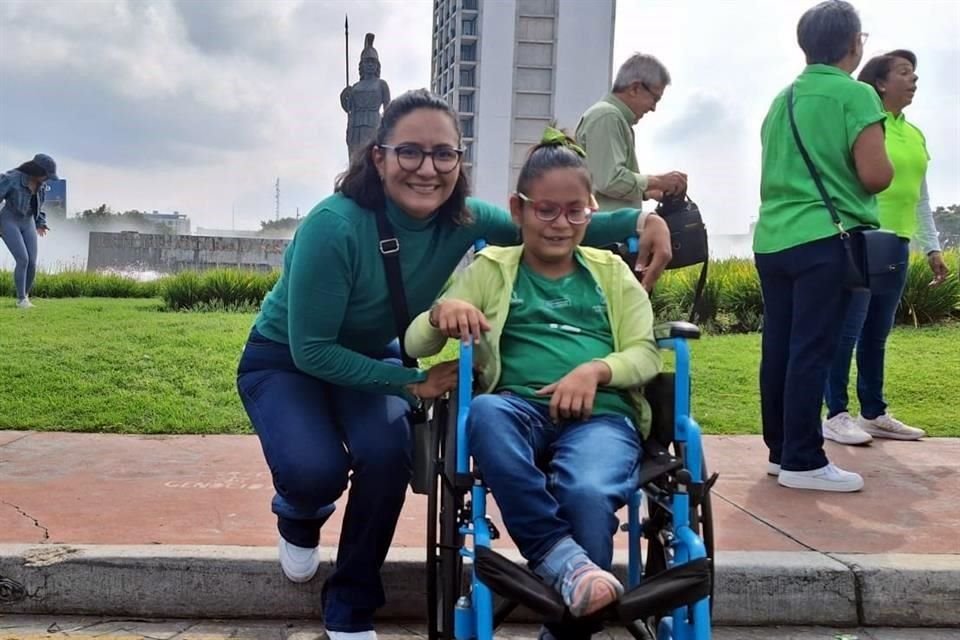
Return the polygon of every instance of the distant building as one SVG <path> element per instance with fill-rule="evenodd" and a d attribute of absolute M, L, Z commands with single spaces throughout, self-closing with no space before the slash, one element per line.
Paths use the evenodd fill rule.
<path fill-rule="evenodd" d="M 207 236 L 229 238 L 259 238 L 282 239 L 288 239 L 292 237 L 293 232 L 275 232 L 259 230 L 243 229 L 225 229 L 197 227 L 195 231 L 195 235 L 200 236 Z"/>
<path fill-rule="evenodd" d="M 464 163 L 471 175 L 474 193 L 483 198 L 502 203 L 513 188 L 529 147 L 540 140 L 545 124 L 553 120 L 572 133 L 582 112 L 611 89 L 615 0 L 433 0 L 432 90 L 458 111 L 465 145 Z"/>
<path fill-rule="evenodd" d="M 179 235 L 190 235 L 191 231 L 191 225 L 189 217 L 176 211 L 172 213 L 161 213 L 155 210 L 151 213 L 143 213 L 144 220 L 150 223 L 165 226 L 171 229 L 172 232 Z"/>

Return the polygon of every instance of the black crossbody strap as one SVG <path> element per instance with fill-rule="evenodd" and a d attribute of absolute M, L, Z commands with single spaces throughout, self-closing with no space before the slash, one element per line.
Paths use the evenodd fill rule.
<path fill-rule="evenodd" d="M 409 356 L 404 347 L 404 337 L 410 320 L 399 260 L 400 244 L 384 211 L 376 211 L 376 217 L 379 239 L 379 251 L 383 260 L 391 304 L 397 333 L 400 344 L 403 366 L 410 368 L 417 368 L 418 362 Z"/>
<path fill-rule="evenodd" d="M 840 231 L 843 238 L 848 235 L 835 208 L 834 204 L 826 189 L 818 172 L 802 142 L 796 123 L 794 112 L 794 86 L 792 83 L 788 90 L 787 97 L 787 105 L 790 124 L 795 141 L 802 157 L 825 205 L 834 223 Z"/>

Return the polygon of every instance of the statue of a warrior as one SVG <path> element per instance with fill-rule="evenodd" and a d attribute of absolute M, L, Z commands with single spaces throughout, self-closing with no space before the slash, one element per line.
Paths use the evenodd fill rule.
<path fill-rule="evenodd" d="M 386 107 L 390 101 L 390 91 L 387 83 L 380 78 L 381 66 L 377 50 L 373 47 L 374 33 L 366 33 L 365 45 L 360 58 L 359 68 L 360 80 L 351 86 L 345 87 L 340 96 L 341 106 L 348 115 L 346 134 L 346 140 L 350 157 L 374 136 L 380 121 L 382 107 Z"/>

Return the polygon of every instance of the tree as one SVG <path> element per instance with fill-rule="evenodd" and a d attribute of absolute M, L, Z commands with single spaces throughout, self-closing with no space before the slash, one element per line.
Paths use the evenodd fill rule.
<path fill-rule="evenodd" d="M 298 217 L 287 217 L 274 220 L 261 221 L 261 229 L 259 233 L 262 235 L 268 234 L 275 235 L 293 235 L 302 219 Z"/>
<path fill-rule="evenodd" d="M 960 244 L 960 203 L 947 206 L 938 206 L 933 213 L 933 217 L 935 222 L 936 227 L 939 232 L 941 245 L 944 249 L 951 248 L 957 248 Z"/>

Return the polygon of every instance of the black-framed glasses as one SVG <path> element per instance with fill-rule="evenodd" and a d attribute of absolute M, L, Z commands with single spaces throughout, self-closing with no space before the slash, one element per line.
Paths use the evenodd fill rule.
<path fill-rule="evenodd" d="M 645 90 L 653 97 L 654 105 L 658 104 L 662 98 L 663 94 L 662 93 L 658 94 L 651 89 L 649 85 L 648 85 L 643 81 L 638 82 L 644 90 Z"/>
<path fill-rule="evenodd" d="M 378 145 L 380 149 L 394 150 L 400 167 L 406 171 L 413 172 L 420 169 L 426 157 L 430 155 L 435 171 L 440 174 L 446 174 L 455 170 L 461 161 L 465 149 L 446 146 L 440 146 L 428 151 L 415 144 L 402 144 L 398 145 Z"/>
<path fill-rule="evenodd" d="M 591 218 L 598 208 L 593 206 L 579 207 L 566 207 L 552 202 L 541 200 L 534 200 L 520 192 L 515 193 L 523 202 L 530 204 L 536 218 L 545 222 L 551 222 L 557 219 L 561 214 L 565 215 L 568 222 L 572 225 L 579 225 L 586 224 Z"/>

